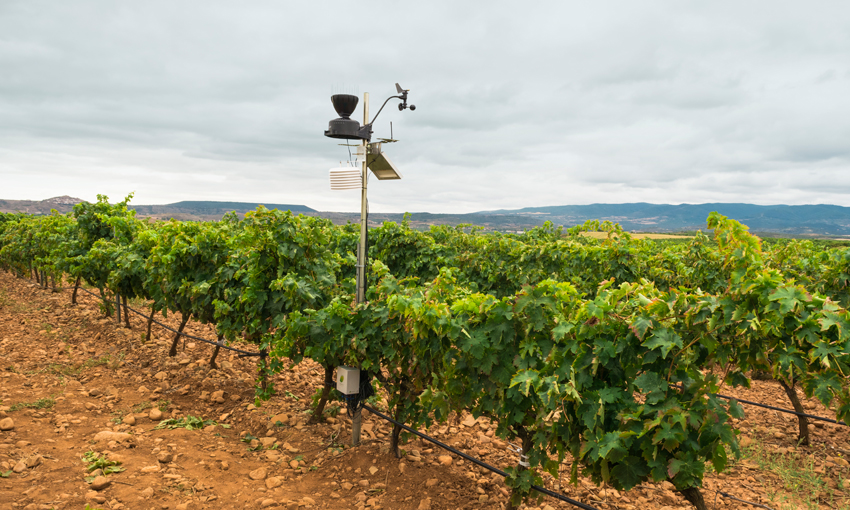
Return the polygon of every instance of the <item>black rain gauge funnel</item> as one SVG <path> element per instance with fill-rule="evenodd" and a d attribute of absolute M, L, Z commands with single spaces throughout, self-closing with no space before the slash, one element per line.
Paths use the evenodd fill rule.
<path fill-rule="evenodd" d="M 349 94 L 335 94 L 337 95 L 332 95 L 331 100 L 335 109 L 342 119 L 348 119 L 354 111 L 359 101 L 358 96 Z"/>
<path fill-rule="evenodd" d="M 372 132 L 371 125 L 366 125 L 361 127 L 359 122 L 350 118 L 360 100 L 357 96 L 349 94 L 336 94 L 331 96 L 331 100 L 334 107 L 340 118 L 329 121 L 329 128 L 324 132 L 325 136 L 332 138 L 352 140 L 363 140 L 370 141 Z"/>

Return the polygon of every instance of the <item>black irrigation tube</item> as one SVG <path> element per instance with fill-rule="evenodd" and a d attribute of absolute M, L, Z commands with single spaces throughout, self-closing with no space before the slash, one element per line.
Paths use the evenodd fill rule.
<path fill-rule="evenodd" d="M 740 403 L 793 415 L 806 417 L 812 419 L 831 423 L 844 426 L 850 426 L 847 423 L 829 418 L 819 416 L 806 413 L 800 413 L 796 411 L 779 407 L 769 405 L 721 394 L 711 393 L 710 395 L 727 400 L 735 400 Z M 684 389 L 683 386 L 672 384 L 670 386 L 677 389 Z"/>
<path fill-rule="evenodd" d="M 184 337 L 196 340 L 239 353 L 237 357 L 249 357 L 258 356 L 262 358 L 266 357 L 268 353 L 262 352 L 255 353 L 228 346 L 221 342 L 216 342 L 177 331 L 166 325 L 128 306 L 126 308 L 135 313 L 148 320 L 150 320 L 165 329 Z M 79 289 L 99 299 L 104 299 L 96 294 L 95 294 L 80 286 Z"/>
<path fill-rule="evenodd" d="M 486 463 L 443 443 L 438 440 L 420 432 L 378 411 L 367 404 L 363 404 L 363 407 L 379 417 L 396 425 L 409 432 L 435 444 L 436 445 L 477 465 L 500 475 L 506 477 L 507 473 L 493 466 Z M 534 485 L 531 488 L 541 493 L 586 510 L 598 510 L 597 508 L 573 499 L 540 486 Z"/>
<path fill-rule="evenodd" d="M 773 510 L 771 507 L 758 503 L 742 499 L 722 491 L 715 490 L 715 493 L 720 495 L 726 498 L 730 499 L 747 504 L 757 507 L 766 509 L 767 510 Z M 716 506 L 716 497 L 715 499 L 715 508 Z"/>
<path fill-rule="evenodd" d="M 714 396 L 728 400 L 734 399 L 741 403 L 753 406 L 760 407 L 776 411 L 805 417 L 844 426 L 850 426 L 843 422 L 832 419 L 806 413 L 801 413 L 791 410 L 750 401 L 739 399 L 738 398 L 720 394 L 713 394 Z"/>

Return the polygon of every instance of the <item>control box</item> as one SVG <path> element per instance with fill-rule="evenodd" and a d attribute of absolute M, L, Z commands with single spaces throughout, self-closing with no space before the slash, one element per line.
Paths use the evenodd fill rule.
<path fill-rule="evenodd" d="M 360 388 L 360 369 L 346 366 L 341 366 L 336 368 L 336 389 L 345 395 L 352 395 L 359 394 Z"/>

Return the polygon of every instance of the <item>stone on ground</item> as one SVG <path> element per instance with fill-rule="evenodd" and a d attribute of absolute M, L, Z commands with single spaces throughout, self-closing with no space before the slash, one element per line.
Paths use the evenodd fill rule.
<path fill-rule="evenodd" d="M 262 480 L 266 478 L 267 474 L 267 470 L 265 467 L 261 467 L 249 473 L 249 477 L 253 480 Z"/>
<path fill-rule="evenodd" d="M 97 476 L 92 482 L 90 486 L 94 491 L 100 491 L 106 488 L 111 485 L 111 481 L 104 476 Z"/>
<path fill-rule="evenodd" d="M 131 439 L 132 435 L 127 433 L 117 432 L 112 431 L 108 430 L 104 430 L 96 434 L 93 439 L 95 441 L 125 441 Z"/>

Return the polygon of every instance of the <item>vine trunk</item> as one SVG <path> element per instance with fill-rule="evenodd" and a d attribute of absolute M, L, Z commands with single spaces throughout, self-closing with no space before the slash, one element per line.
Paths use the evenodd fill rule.
<path fill-rule="evenodd" d="M 216 360 L 220 350 L 220 345 L 216 345 L 212 356 L 209 363 L 210 367 L 217 370 L 218 366 Z M 223 334 L 218 334 L 217 338 L 217 342 L 220 344 L 223 338 Z"/>
<path fill-rule="evenodd" d="M 798 396 L 794 385 L 788 385 L 782 378 L 777 378 L 777 380 L 783 388 L 792 404 L 794 410 L 798 413 L 805 413 L 805 411 Z M 800 414 L 797 415 L 799 432 L 798 435 L 798 443 L 804 446 L 808 446 L 810 443 L 808 424 L 808 418 Z"/>
<path fill-rule="evenodd" d="M 169 352 L 169 356 L 172 357 L 176 356 L 177 352 L 177 345 L 181 336 L 182 332 L 191 316 L 191 314 L 182 314 L 182 318 L 181 323 L 175 336 Z"/>
<path fill-rule="evenodd" d="M 151 313 L 147 321 L 147 329 L 145 339 L 146 342 L 151 340 L 151 330 L 154 318 L 154 316 L 156 311 L 154 305 L 151 305 Z"/>
<path fill-rule="evenodd" d="M 122 296 L 123 305 L 124 311 L 124 317 L 125 327 L 129 329 L 131 328 L 131 326 L 129 320 L 129 314 L 128 301 L 126 296 Z"/>
<path fill-rule="evenodd" d="M 309 421 L 311 424 L 319 422 L 323 420 L 323 415 L 326 404 L 330 394 L 334 379 L 333 376 L 334 366 L 327 365 L 323 367 L 325 371 L 324 378 L 324 384 L 320 398 Z"/>
<path fill-rule="evenodd" d="M 678 491 L 698 510 L 708 510 L 701 492 L 698 487 L 690 487 Z"/>
<path fill-rule="evenodd" d="M 78 276 L 75 282 L 74 288 L 72 294 L 72 304 L 77 304 L 77 296 L 81 281 L 81 277 Z"/>

